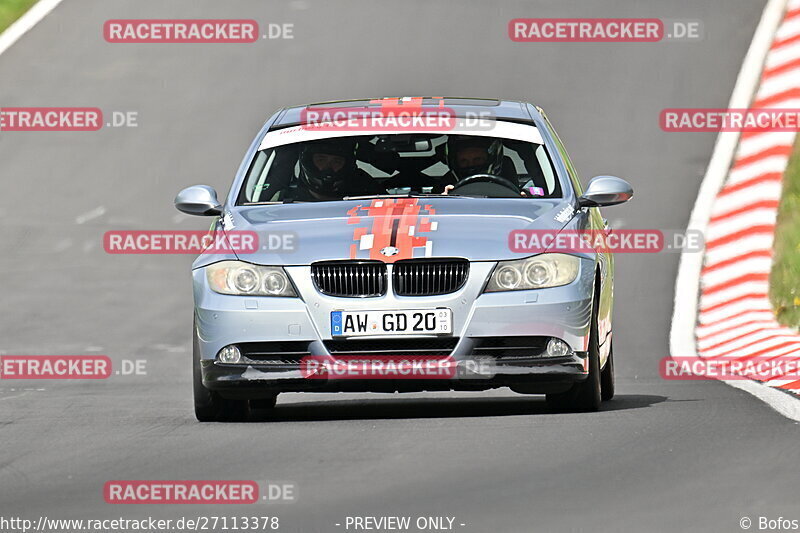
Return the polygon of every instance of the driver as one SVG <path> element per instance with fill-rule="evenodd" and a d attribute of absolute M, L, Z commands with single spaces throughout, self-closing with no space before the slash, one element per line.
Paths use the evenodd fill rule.
<path fill-rule="evenodd" d="M 457 187 L 459 182 L 477 174 L 487 174 L 506 179 L 513 189 L 519 186 L 512 180 L 507 178 L 504 167 L 504 154 L 502 140 L 486 137 L 464 136 L 449 136 L 446 147 L 448 163 L 454 178 L 455 183 L 445 187 L 443 194 L 447 195 L 452 190 Z"/>
<path fill-rule="evenodd" d="M 485 137 L 463 136 L 450 136 L 447 142 L 447 154 L 449 166 L 457 181 L 476 174 L 489 174 L 502 176 L 503 158 L 503 146 L 501 140 Z"/>
<path fill-rule="evenodd" d="M 300 153 L 300 172 L 299 183 L 294 199 L 301 201 L 324 201 L 339 200 L 346 196 L 386 194 L 386 190 L 379 185 L 371 176 L 357 166 L 355 154 L 356 142 L 349 139 L 327 139 L 310 143 Z"/>

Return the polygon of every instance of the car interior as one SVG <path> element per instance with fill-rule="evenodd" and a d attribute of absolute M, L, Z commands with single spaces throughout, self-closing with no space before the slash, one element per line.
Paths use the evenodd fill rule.
<path fill-rule="evenodd" d="M 473 197 L 502 198 L 559 198 L 562 193 L 549 156 L 544 145 L 502 138 L 502 167 L 497 175 L 481 174 L 459 178 L 448 164 L 448 134 L 392 134 L 349 137 L 354 146 L 355 164 L 362 174 L 376 181 L 376 188 L 388 195 L 413 195 L 442 194 Z M 282 203 L 295 197 L 293 191 L 300 186 L 300 155 L 308 143 L 300 142 L 259 151 L 251 164 L 239 198 L 239 205 L 266 203 Z M 356 190 L 346 196 L 368 195 L 372 193 Z"/>

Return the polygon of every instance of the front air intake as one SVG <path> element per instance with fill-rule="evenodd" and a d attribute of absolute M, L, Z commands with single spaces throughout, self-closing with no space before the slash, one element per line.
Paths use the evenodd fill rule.
<path fill-rule="evenodd" d="M 393 269 L 393 284 L 395 293 L 400 296 L 429 296 L 446 294 L 454 292 L 463 287 L 469 274 L 469 261 L 462 259 L 427 259 L 423 260 L 407 260 L 395 262 Z"/>
<path fill-rule="evenodd" d="M 311 273 L 314 284 L 320 293 L 331 296 L 346 297 L 372 297 L 384 295 L 387 289 L 387 272 L 385 263 L 377 261 L 331 261 L 311 264 Z"/>

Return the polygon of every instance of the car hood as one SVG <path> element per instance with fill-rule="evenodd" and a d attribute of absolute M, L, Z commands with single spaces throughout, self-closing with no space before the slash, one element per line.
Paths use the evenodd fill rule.
<path fill-rule="evenodd" d="M 561 199 L 511 199 L 439 198 L 422 197 L 418 198 L 393 198 L 238 207 L 224 215 L 225 231 L 252 231 L 258 235 L 258 250 L 253 253 L 238 253 L 240 259 L 257 264 L 272 265 L 304 265 L 323 260 L 362 259 L 380 260 L 388 263 L 403 259 L 433 257 L 462 257 L 474 261 L 487 261 L 518 258 L 526 255 L 512 252 L 509 247 L 509 233 L 519 229 L 560 230 L 573 214 L 572 205 Z"/>

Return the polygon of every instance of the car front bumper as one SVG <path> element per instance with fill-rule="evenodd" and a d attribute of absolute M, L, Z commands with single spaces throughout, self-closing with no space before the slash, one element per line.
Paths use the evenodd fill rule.
<path fill-rule="evenodd" d="M 373 298 L 337 298 L 320 294 L 310 280 L 310 266 L 285 267 L 298 290 L 298 298 L 248 297 L 217 294 L 209 289 L 203 267 L 194 271 L 196 350 L 205 386 L 226 396 L 256 397 L 277 392 L 303 391 L 334 392 L 450 390 L 480 390 L 508 386 L 523 392 L 558 392 L 587 377 L 587 354 L 590 325 L 594 276 L 593 262 L 582 258 L 579 278 L 567 286 L 534 290 L 482 293 L 483 288 L 496 263 L 472 263 L 468 282 L 459 291 L 445 295 L 425 297 L 399 297 L 392 294 Z M 415 355 L 427 350 L 462 363 L 480 356 L 491 367 L 489 373 L 478 375 L 461 372 L 447 379 L 308 379 L 294 358 L 306 355 L 336 357 L 348 342 L 330 336 L 330 312 L 336 310 L 382 310 L 440 308 L 451 308 L 453 315 L 453 335 L 446 337 L 421 336 L 416 338 Z M 224 364 L 217 360 L 218 351 L 231 344 L 271 352 L 269 360 L 258 358 L 234 364 Z M 382 349 L 398 341 L 400 348 L 415 343 L 408 337 L 381 336 L 356 340 L 379 348 L 373 353 L 360 349 L 356 352 L 373 358 L 388 353 Z M 573 352 L 563 357 L 541 357 L 542 347 L 548 338 L 562 339 Z M 517 348 L 506 350 L 498 347 L 509 343 Z M 282 351 L 293 356 L 284 358 L 278 356 Z M 394 349 L 394 355 L 406 355 Z"/>

